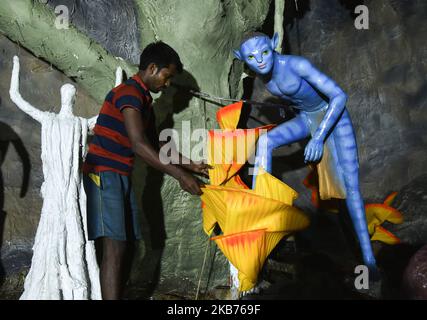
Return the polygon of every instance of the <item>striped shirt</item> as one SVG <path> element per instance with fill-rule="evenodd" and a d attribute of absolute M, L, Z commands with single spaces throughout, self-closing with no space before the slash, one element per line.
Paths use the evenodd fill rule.
<path fill-rule="evenodd" d="M 88 173 L 106 171 L 113 171 L 126 176 L 130 175 L 132 171 L 134 160 L 134 153 L 125 127 L 124 118 L 122 111 L 126 108 L 132 108 L 140 112 L 145 127 L 154 127 L 154 114 L 152 110 L 152 98 L 148 89 L 137 74 L 124 83 L 112 89 L 106 97 L 98 117 L 94 130 L 94 135 L 89 147 L 88 153 L 83 168 L 83 172 Z"/>

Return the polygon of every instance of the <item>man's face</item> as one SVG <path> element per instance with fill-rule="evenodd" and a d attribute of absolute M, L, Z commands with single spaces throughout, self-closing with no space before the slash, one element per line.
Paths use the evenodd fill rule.
<path fill-rule="evenodd" d="M 157 93 L 169 87 L 171 80 L 175 75 L 177 72 L 176 66 L 174 64 L 170 64 L 167 68 L 165 67 L 160 70 L 156 67 L 153 73 L 152 78 L 150 89 L 151 92 Z"/>
<path fill-rule="evenodd" d="M 249 39 L 243 43 L 240 49 L 241 54 L 243 59 L 250 69 L 258 74 L 268 74 L 272 70 L 274 59 L 273 53 L 275 48 L 272 48 L 270 39 L 267 37 L 258 36 L 253 38 Z"/>

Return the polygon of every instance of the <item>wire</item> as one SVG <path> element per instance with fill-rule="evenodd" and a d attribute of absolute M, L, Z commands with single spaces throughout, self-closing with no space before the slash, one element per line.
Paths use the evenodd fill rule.
<path fill-rule="evenodd" d="M 284 108 L 287 106 L 280 104 L 271 103 L 265 102 L 260 102 L 251 100 L 239 99 L 234 99 L 214 96 L 200 91 L 192 90 L 194 89 L 189 89 L 189 92 L 193 95 L 200 98 L 205 99 L 211 99 L 223 101 L 233 102 L 237 102 L 241 101 L 244 103 L 255 105 L 265 106 L 272 107 L 279 107 Z"/>
<path fill-rule="evenodd" d="M 205 265 L 205 264 L 207 257 L 207 253 L 209 246 L 210 239 L 208 237 L 207 241 L 206 246 L 204 257 L 204 258 L 200 274 L 198 283 L 198 287 L 197 288 L 195 300 L 198 300 L 199 293 L 200 289 L 201 281 Z"/>

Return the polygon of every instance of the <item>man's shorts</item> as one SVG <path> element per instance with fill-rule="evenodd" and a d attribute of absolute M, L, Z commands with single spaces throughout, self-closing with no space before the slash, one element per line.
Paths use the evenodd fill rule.
<path fill-rule="evenodd" d="M 87 197 L 87 218 L 88 236 L 89 240 L 94 240 L 100 237 L 107 237 L 115 240 L 119 240 L 123 241 L 141 239 L 141 230 L 138 217 L 138 209 L 134 194 L 131 185 L 130 178 L 111 171 L 98 172 L 100 173 L 83 174 L 83 179 L 84 187 Z"/>

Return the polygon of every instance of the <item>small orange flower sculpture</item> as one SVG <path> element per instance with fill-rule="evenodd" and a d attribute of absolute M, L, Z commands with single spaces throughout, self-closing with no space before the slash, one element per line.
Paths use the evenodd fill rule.
<path fill-rule="evenodd" d="M 267 257 L 274 248 L 283 237 L 297 231 L 305 228 L 309 225 L 309 221 L 302 211 L 292 206 L 297 194 L 293 189 L 261 169 L 257 177 L 256 190 L 250 190 L 243 182 L 237 174 L 239 170 L 255 150 L 257 140 L 262 129 L 268 130 L 274 126 L 263 127 L 252 129 L 236 129 L 242 106 L 242 102 L 223 107 L 216 115 L 222 131 L 218 132 L 210 132 L 208 143 L 208 163 L 215 168 L 209 171 L 211 184 L 203 188 L 202 202 L 204 231 L 210 236 L 218 223 L 222 231 L 222 235 L 212 238 L 232 264 L 237 268 L 240 286 L 239 291 L 248 291 L 254 287 L 259 273 Z"/>
<path fill-rule="evenodd" d="M 373 204 L 366 204 L 365 207 L 369 233 L 372 235 L 371 239 L 372 241 L 377 240 L 389 244 L 396 244 L 400 243 L 400 239 L 390 232 L 381 226 L 385 221 L 395 224 L 401 224 L 403 221 L 403 217 L 401 213 L 397 210 L 390 206 L 397 195 L 397 192 L 394 192 L 387 196 L 383 203 Z"/>
<path fill-rule="evenodd" d="M 369 234 L 371 235 L 371 241 L 379 241 L 391 245 L 400 243 L 400 239 L 380 225 L 387 221 L 394 224 L 400 224 L 404 221 L 401 212 L 390 206 L 397 195 L 397 192 L 394 192 L 388 195 L 383 203 L 365 204 L 365 211 Z M 321 208 L 327 211 L 337 213 L 339 212 L 336 200 L 331 200 L 321 201 L 319 196 L 316 175 L 316 171 L 312 170 L 308 175 L 303 182 L 304 185 L 311 190 L 311 201 L 316 208 Z"/>

